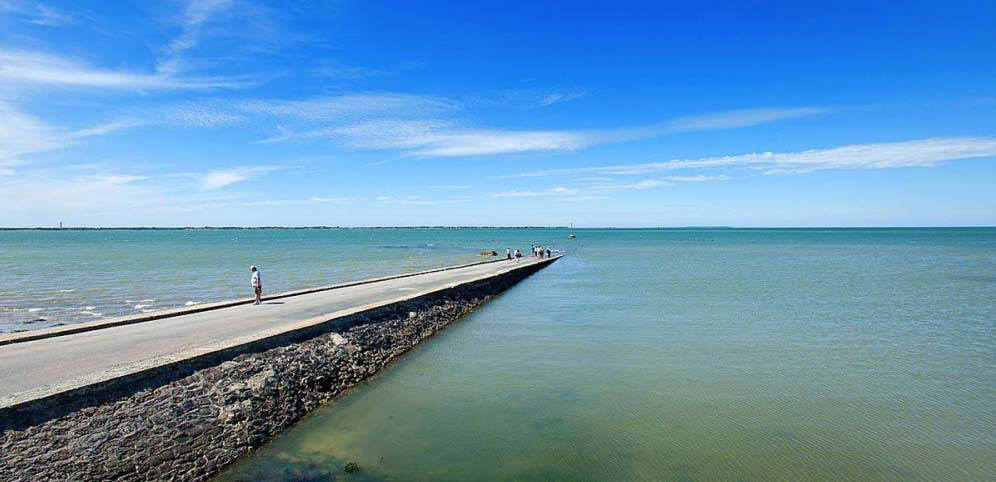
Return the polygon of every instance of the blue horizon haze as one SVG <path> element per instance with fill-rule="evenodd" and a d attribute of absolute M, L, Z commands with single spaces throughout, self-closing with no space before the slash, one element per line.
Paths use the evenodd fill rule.
<path fill-rule="evenodd" d="M 617 2 L 612 5 L 512 2 L 493 7 L 452 2 L 285 2 L 238 0 L 185 0 L 131 3 L 0 0 L 0 217 L 0 227 L 271 226 L 563 226 L 573 223 L 578 227 L 768 226 L 996 226 L 996 55 L 995 4 L 983 2 L 839 2 L 819 7 L 792 2 L 736 3 Z"/>

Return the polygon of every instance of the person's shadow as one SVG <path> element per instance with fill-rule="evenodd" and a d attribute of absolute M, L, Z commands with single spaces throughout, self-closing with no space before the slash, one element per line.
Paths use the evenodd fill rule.
<path fill-rule="evenodd" d="M 284 302 L 278 301 L 266 301 L 261 304 L 284 304 Z"/>

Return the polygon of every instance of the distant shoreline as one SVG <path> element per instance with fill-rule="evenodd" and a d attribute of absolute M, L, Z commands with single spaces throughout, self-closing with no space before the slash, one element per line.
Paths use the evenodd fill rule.
<path fill-rule="evenodd" d="M 340 226 L 190 226 L 188 227 L 24 227 L 0 227 L 0 231 L 172 231 L 195 230 L 413 230 L 446 229 L 470 230 L 475 229 L 571 229 L 567 226 L 362 226 L 356 227 Z M 996 226 L 986 225 L 977 225 L 973 226 L 779 226 L 757 227 L 715 226 L 639 227 L 619 227 L 605 226 L 599 227 L 573 228 L 577 230 L 611 229 L 616 230 L 685 230 L 689 229 L 708 230 L 776 230 L 781 229 L 804 230 L 837 229 L 843 230 L 854 229 L 990 229 Z"/>
<path fill-rule="evenodd" d="M 390 230 L 446 229 L 569 229 L 568 227 L 552 226 L 368 226 L 358 227 L 336 226 L 261 226 L 257 227 L 245 226 L 193 226 L 189 227 L 60 227 L 0 227 L 0 231 L 65 231 L 70 230 L 74 231 L 127 230 L 369 230 L 373 229 Z"/>

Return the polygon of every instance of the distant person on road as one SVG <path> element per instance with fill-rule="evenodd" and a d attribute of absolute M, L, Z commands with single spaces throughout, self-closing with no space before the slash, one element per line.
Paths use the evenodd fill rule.
<path fill-rule="evenodd" d="M 522 252 L 517 248 L 515 251 L 516 264 L 517 263 L 519 262 L 521 257 L 522 257 Z"/>
<path fill-rule="evenodd" d="M 512 254 L 510 248 L 506 248 L 506 256 L 508 260 L 511 260 L 512 258 Z"/>
<path fill-rule="evenodd" d="M 256 267 L 254 264 L 251 268 L 251 278 L 250 282 L 255 294 L 255 300 L 254 305 L 258 305 L 261 304 L 262 285 L 261 280 L 260 274 Z"/>
<path fill-rule="evenodd" d="M 551 257 L 551 251 L 548 247 L 546 250 L 546 257 L 549 258 Z"/>

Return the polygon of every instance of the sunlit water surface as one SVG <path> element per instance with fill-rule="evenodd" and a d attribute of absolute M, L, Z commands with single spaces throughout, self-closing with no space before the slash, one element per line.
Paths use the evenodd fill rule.
<path fill-rule="evenodd" d="M 877 480 L 996 480 L 996 229 L 942 230 L 747 230 L 581 231 L 567 258 L 534 275 L 469 317 L 439 334 L 341 401 L 324 407 L 224 474 L 219 480 L 321 480 L 339 478 L 362 480 L 782 480 L 786 481 Z M 357 462 L 362 470 L 351 475 L 342 472 L 346 462 Z"/>
<path fill-rule="evenodd" d="M 503 243 L 514 241 L 539 243 L 542 232 L 511 231 L 512 237 L 497 230 L 377 229 L 371 230 L 123 230 L 0 231 L 0 260 L 4 280 L 0 285 L 0 332 L 20 331 L 142 313 L 252 295 L 249 283 L 249 265 L 258 265 L 263 276 L 264 292 L 271 293 L 483 260 L 479 253 L 483 249 L 505 250 Z"/>
<path fill-rule="evenodd" d="M 0 232 L 5 276 L 3 306 L 42 307 L 53 317 L 91 302 L 108 314 L 134 311 L 128 300 L 156 299 L 156 307 L 244 295 L 249 262 L 261 265 L 272 289 L 279 290 L 476 260 L 478 250 L 543 243 L 566 249 L 570 255 L 527 279 L 470 316 L 433 337 L 342 400 L 322 408 L 220 476 L 218 480 L 587 480 L 982 481 L 996 477 L 996 229 L 810 230 L 581 230 L 572 242 L 562 230 L 289 231 L 126 233 L 81 233 L 69 243 L 50 232 L 30 243 Z M 345 463 L 358 462 L 360 472 L 344 474 Z"/>

